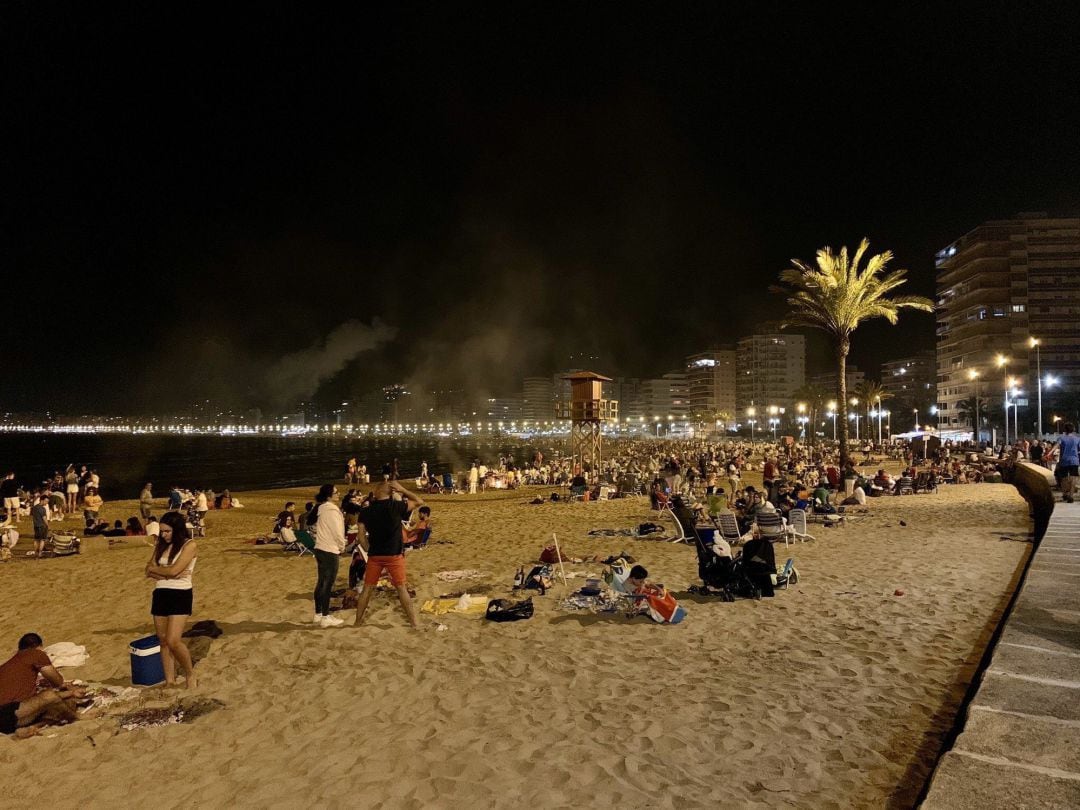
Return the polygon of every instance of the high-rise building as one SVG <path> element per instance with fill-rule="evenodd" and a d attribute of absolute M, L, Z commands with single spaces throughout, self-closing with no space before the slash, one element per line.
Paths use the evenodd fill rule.
<path fill-rule="evenodd" d="M 660 378 L 642 380 L 640 388 L 640 399 L 645 421 L 668 421 L 669 415 L 675 422 L 685 419 L 689 411 L 688 382 L 687 374 L 680 372 L 671 372 Z"/>
<path fill-rule="evenodd" d="M 908 357 L 900 358 L 883 363 L 881 367 L 881 388 L 892 396 L 891 402 L 909 402 L 916 405 L 920 404 L 929 405 L 937 402 L 936 393 L 937 372 L 936 367 L 936 352 L 932 350 Z"/>
<path fill-rule="evenodd" d="M 734 419 L 736 415 L 736 352 L 733 347 L 714 348 L 707 351 L 691 355 L 686 358 L 686 371 L 688 383 L 688 409 L 691 414 L 702 414 L 709 418 L 718 418 L 719 414 L 727 414 L 729 419 Z"/>
<path fill-rule="evenodd" d="M 738 340 L 736 356 L 736 407 L 741 419 L 748 408 L 774 405 L 786 407 L 793 402 L 796 390 L 805 384 L 805 336 L 785 333 L 753 335 Z"/>
<path fill-rule="evenodd" d="M 522 393 L 522 419 L 531 423 L 552 421 L 554 417 L 554 389 L 553 380 L 549 377 L 528 377 L 523 380 Z"/>
<path fill-rule="evenodd" d="M 1053 389 L 1044 389 L 1044 430 L 1051 431 L 1049 412 L 1056 391 L 1076 391 L 1080 383 L 1080 217 L 1052 217 L 1039 213 L 986 222 L 937 253 L 937 401 L 939 430 L 961 430 L 970 426 L 970 419 L 958 407 L 960 401 L 974 399 L 977 384 L 980 399 L 1002 403 L 1009 378 L 1016 378 L 1016 417 L 1021 433 L 1032 433 L 1037 420 L 1036 353 L 1029 339 L 1038 338 L 1042 375 L 1057 378 Z M 1008 361 L 998 365 L 998 356 Z"/>
<path fill-rule="evenodd" d="M 808 380 L 809 384 L 824 391 L 829 398 L 835 398 L 837 389 L 838 373 L 835 371 L 811 376 Z M 855 389 L 865 381 L 866 377 L 865 373 L 852 364 L 846 364 L 845 371 L 846 390 L 851 398 Z"/>

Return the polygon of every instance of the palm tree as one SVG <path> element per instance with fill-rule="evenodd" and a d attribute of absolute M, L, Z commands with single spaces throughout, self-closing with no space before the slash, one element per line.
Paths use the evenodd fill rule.
<path fill-rule="evenodd" d="M 837 371 L 837 399 L 842 409 L 847 401 L 846 380 L 846 362 L 851 346 L 851 335 L 863 321 L 881 316 L 895 325 L 901 308 L 910 308 L 930 312 L 934 311 L 932 300 L 917 296 L 889 297 L 889 293 L 906 282 L 906 270 L 884 271 L 894 255 L 889 251 L 871 256 L 861 271 L 859 265 L 870 244 L 864 237 L 850 261 L 846 246 L 837 255 L 829 248 L 820 249 L 816 255 L 816 267 L 793 258 L 791 267 L 781 272 L 780 279 L 786 286 L 775 287 L 776 291 L 787 295 L 791 311 L 780 327 L 803 326 L 819 329 L 831 335 L 836 343 Z M 841 467 L 848 462 L 848 421 L 841 419 L 839 434 Z"/>
<path fill-rule="evenodd" d="M 856 387 L 856 394 L 862 401 L 865 405 L 865 410 L 867 417 L 867 431 L 869 436 L 870 430 L 870 424 L 869 417 L 871 410 L 880 410 L 882 402 L 892 398 L 893 394 L 884 389 L 880 383 L 870 380 L 865 380 Z"/>
<path fill-rule="evenodd" d="M 961 400 L 956 403 L 959 418 L 963 421 L 973 426 L 976 431 L 980 427 L 975 425 L 976 413 L 977 409 L 980 421 L 985 421 L 984 417 L 988 416 L 990 411 L 989 405 L 986 399 L 982 397 L 978 397 L 978 403 L 976 404 L 975 397 L 972 396 Z"/>

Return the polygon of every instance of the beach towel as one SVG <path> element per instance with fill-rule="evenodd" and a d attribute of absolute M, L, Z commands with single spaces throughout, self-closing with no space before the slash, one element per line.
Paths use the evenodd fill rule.
<path fill-rule="evenodd" d="M 85 647 L 71 642 L 58 642 L 47 647 L 43 650 L 49 657 L 54 667 L 76 667 L 84 665 L 89 657 Z"/>
<path fill-rule="evenodd" d="M 437 615 L 443 615 L 451 612 L 472 615 L 479 615 L 484 614 L 488 607 L 488 601 L 486 597 L 471 596 L 466 593 L 456 599 L 434 599 L 426 600 L 421 607 L 421 612 Z"/>
<path fill-rule="evenodd" d="M 460 570 L 442 571 L 435 574 L 438 579 L 449 582 L 467 579 L 477 579 L 486 575 L 477 569 L 464 569 Z"/>

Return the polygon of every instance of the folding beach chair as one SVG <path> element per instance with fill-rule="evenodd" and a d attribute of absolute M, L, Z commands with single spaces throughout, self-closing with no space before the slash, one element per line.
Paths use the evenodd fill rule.
<path fill-rule="evenodd" d="M 898 490 L 898 495 L 914 495 L 914 480 L 909 476 L 902 476 L 899 481 Z"/>
<path fill-rule="evenodd" d="M 695 537 L 693 526 L 687 527 L 683 526 L 675 512 L 669 508 L 665 510 L 667 515 L 671 518 L 675 525 L 676 533 L 677 536 L 668 541 L 673 543 L 680 542 L 684 542 Z M 662 510 L 661 514 L 665 514 Z"/>
<path fill-rule="evenodd" d="M 790 584 L 797 584 L 799 576 L 797 571 L 794 567 L 793 558 L 788 558 L 786 562 L 783 566 L 777 566 L 777 573 L 775 577 L 774 585 L 778 587 L 782 587 L 786 589 Z"/>
<path fill-rule="evenodd" d="M 801 509 L 793 509 L 788 513 L 787 524 L 787 529 L 788 535 L 792 541 L 797 540 L 803 542 L 808 539 L 812 540 L 816 539 L 808 533 L 807 520 L 807 516 L 805 511 Z"/>
<path fill-rule="evenodd" d="M 313 552 L 315 548 L 315 541 L 313 537 L 309 532 L 302 530 L 297 530 L 295 533 L 298 549 L 298 557 L 302 557 L 306 554 L 313 556 Z"/>
<path fill-rule="evenodd" d="M 735 513 L 729 510 L 719 512 L 716 516 L 715 524 L 720 531 L 722 539 L 733 545 L 741 542 L 742 538 Z"/>
<path fill-rule="evenodd" d="M 755 519 L 755 523 L 761 536 L 774 543 L 779 539 L 783 539 L 786 547 L 788 544 L 788 534 L 783 519 L 779 513 L 775 512 L 770 512 L 762 511 L 757 513 Z"/>
<path fill-rule="evenodd" d="M 67 556 L 79 553 L 79 540 L 73 535 L 53 535 L 51 539 L 51 546 L 50 551 L 53 556 Z"/>

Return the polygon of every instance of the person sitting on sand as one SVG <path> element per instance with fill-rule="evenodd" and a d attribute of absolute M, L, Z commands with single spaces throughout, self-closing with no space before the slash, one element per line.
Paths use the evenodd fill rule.
<path fill-rule="evenodd" d="M 646 613 L 657 623 L 679 624 L 686 616 L 686 611 L 680 607 L 669 591 L 661 585 L 654 584 L 647 582 L 648 572 L 642 565 L 635 565 L 630 571 L 626 584 L 627 588 L 637 599 L 641 600 L 642 608 L 641 612 Z"/>
<path fill-rule="evenodd" d="M 407 547 L 414 546 L 422 539 L 425 532 L 429 529 L 431 509 L 427 505 L 420 507 L 417 511 L 417 520 L 415 524 L 406 528 L 404 534 L 403 545 Z"/>
<path fill-rule="evenodd" d="M 85 697 L 85 692 L 66 681 L 53 665 L 48 655 L 42 650 L 43 640 L 37 633 L 26 633 L 20 638 L 16 654 L 0 667 L 0 733 L 22 738 L 34 735 L 44 723 L 36 722 L 46 717 L 65 723 L 77 720 L 75 700 Z M 35 693 L 39 675 L 54 687 Z"/>
<path fill-rule="evenodd" d="M 121 520 L 116 520 L 111 528 L 107 528 L 101 535 L 108 537 L 122 537 L 127 535 L 127 532 Z"/>
<path fill-rule="evenodd" d="M 746 542 L 741 553 L 740 559 L 747 575 L 761 591 L 762 596 L 774 597 L 774 589 L 772 578 L 776 573 L 775 553 L 769 536 L 757 536 Z"/>
<path fill-rule="evenodd" d="M 141 522 L 137 516 L 133 516 L 128 519 L 125 529 L 125 534 L 128 536 L 146 536 L 146 531 Z"/>
<path fill-rule="evenodd" d="M 295 527 L 296 523 L 295 502 L 286 501 L 283 510 L 278 514 L 274 529 L 275 533 L 287 525 L 286 521 L 291 519 L 291 523 L 288 524 L 290 528 Z"/>

